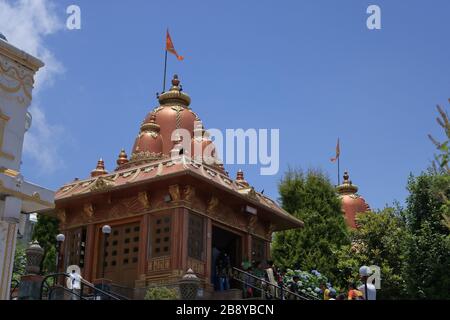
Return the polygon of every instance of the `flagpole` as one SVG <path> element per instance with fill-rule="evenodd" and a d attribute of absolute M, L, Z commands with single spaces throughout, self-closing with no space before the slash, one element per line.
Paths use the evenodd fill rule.
<path fill-rule="evenodd" d="M 340 155 L 338 158 L 338 185 L 340 185 Z"/>
<path fill-rule="evenodd" d="M 166 80 L 167 63 L 167 50 L 165 50 L 165 56 L 164 71 L 163 86 L 163 92 L 162 90 L 163 94 L 165 92 Z"/>

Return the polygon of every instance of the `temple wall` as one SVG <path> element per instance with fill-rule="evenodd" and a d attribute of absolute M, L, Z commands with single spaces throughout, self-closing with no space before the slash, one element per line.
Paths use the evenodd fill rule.
<path fill-rule="evenodd" d="M 51 206 L 52 196 L 46 190 L 25 182 L 20 172 L 24 136 L 27 129 L 31 124 L 31 119 L 28 114 L 28 109 L 32 98 L 31 94 L 33 87 L 35 72 L 44 65 L 38 60 L 0 39 L 0 199 L 5 199 L 0 201 L 0 300 L 9 299 L 10 284 L 13 266 L 18 224 L 21 212 L 34 208 L 42 208 L 42 203 L 46 203 L 44 207 Z M 41 203 L 34 207 L 35 202 Z"/>

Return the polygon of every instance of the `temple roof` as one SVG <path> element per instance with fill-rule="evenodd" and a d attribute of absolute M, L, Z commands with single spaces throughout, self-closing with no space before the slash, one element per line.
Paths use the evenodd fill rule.
<path fill-rule="evenodd" d="M 79 199 L 94 194 L 98 194 L 149 183 L 175 176 L 188 175 L 204 180 L 249 202 L 274 214 L 289 223 L 298 227 L 303 227 L 303 222 L 299 220 L 284 210 L 274 201 L 257 192 L 244 181 L 233 180 L 228 176 L 222 173 L 218 170 L 207 165 L 192 161 L 185 156 L 180 156 L 180 158 L 175 160 L 169 159 L 117 171 L 83 180 L 76 180 L 63 186 L 56 192 L 55 199 L 56 203 L 63 201 Z M 108 186 L 105 188 L 98 186 Z"/>

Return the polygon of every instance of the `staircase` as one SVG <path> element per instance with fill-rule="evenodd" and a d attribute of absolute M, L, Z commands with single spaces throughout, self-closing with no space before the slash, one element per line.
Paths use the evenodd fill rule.
<path fill-rule="evenodd" d="M 76 290 L 74 291 L 63 286 L 61 283 L 65 283 L 66 279 L 70 278 L 70 275 L 65 273 L 60 273 L 56 274 L 52 274 L 45 277 L 42 282 L 40 290 L 40 299 L 43 300 L 129 300 L 129 299 L 116 293 L 112 292 L 106 287 L 101 286 L 101 288 L 90 283 L 83 279 L 81 279 L 81 283 L 80 290 Z"/>

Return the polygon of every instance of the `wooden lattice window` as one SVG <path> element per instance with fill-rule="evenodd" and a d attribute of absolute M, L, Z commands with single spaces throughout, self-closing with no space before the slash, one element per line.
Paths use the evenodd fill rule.
<path fill-rule="evenodd" d="M 252 240 L 252 262 L 262 262 L 266 260 L 266 241 L 253 237 Z"/>
<path fill-rule="evenodd" d="M 172 220 L 170 214 L 160 215 L 156 216 L 151 219 L 151 247 L 152 257 L 157 257 L 166 256 L 170 255 L 171 239 L 171 224 Z"/>
<path fill-rule="evenodd" d="M 104 265 L 105 264 L 105 273 L 114 272 L 118 272 L 122 271 L 126 268 L 135 268 L 138 262 L 140 227 L 138 223 L 124 225 L 112 226 L 112 231 L 106 242 Z"/>
<path fill-rule="evenodd" d="M 204 227 L 203 218 L 194 214 L 190 214 L 189 217 L 188 240 L 188 256 L 198 260 L 203 260 L 204 252 Z"/>

